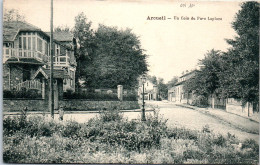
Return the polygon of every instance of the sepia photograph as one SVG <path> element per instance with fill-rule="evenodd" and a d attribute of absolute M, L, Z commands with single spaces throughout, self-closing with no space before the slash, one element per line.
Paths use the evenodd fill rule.
<path fill-rule="evenodd" d="M 209 164 L 259 164 L 259 13 L 259 1 L 235 1 L 135 0 L 3 0 L 2 5 L 2 111 L 2 162 L 10 164 Z"/>

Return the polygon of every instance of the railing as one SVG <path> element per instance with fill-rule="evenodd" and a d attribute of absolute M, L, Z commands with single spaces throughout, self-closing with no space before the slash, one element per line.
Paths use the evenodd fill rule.
<path fill-rule="evenodd" d="M 3 47 L 3 62 L 4 62 L 8 59 L 12 57 L 19 58 L 34 58 L 41 62 L 45 62 L 49 61 L 49 57 L 45 54 L 42 53 L 38 51 L 32 50 L 19 49 L 13 48 L 9 48 Z"/>
<path fill-rule="evenodd" d="M 70 64 L 70 60 L 69 62 L 70 58 L 66 56 L 60 56 L 57 58 L 57 62 L 55 59 L 54 64 L 56 66 L 68 66 Z M 50 61 L 48 63 L 50 66 Z M 62 59 L 64 60 L 61 60 Z"/>
<path fill-rule="evenodd" d="M 15 86 L 14 88 L 19 91 L 20 90 L 23 88 L 30 89 L 36 89 L 41 91 L 42 87 L 42 83 L 36 80 L 28 80 L 23 82 L 22 82 Z"/>

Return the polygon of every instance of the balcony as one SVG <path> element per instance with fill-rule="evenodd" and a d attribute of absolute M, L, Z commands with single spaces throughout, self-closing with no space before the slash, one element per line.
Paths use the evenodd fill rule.
<path fill-rule="evenodd" d="M 33 58 L 40 62 L 45 63 L 49 61 L 49 57 L 45 54 L 38 51 L 33 50 L 29 50 L 14 48 L 9 48 L 3 47 L 3 63 L 4 63 L 10 58 L 18 58 L 16 59 L 25 58 Z"/>

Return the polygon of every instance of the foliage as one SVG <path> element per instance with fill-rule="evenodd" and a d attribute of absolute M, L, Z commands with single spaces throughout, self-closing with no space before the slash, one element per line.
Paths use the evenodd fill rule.
<path fill-rule="evenodd" d="M 100 114 L 100 120 L 103 122 L 117 121 L 121 121 L 123 118 L 123 117 L 122 113 L 118 112 L 120 111 L 115 108 L 111 110 L 102 110 Z"/>
<path fill-rule="evenodd" d="M 171 89 L 173 86 L 174 88 L 174 86 L 177 82 L 178 81 L 178 77 L 176 76 L 174 76 L 167 84 L 168 89 Z"/>
<path fill-rule="evenodd" d="M 230 39 L 226 41 L 232 46 L 225 55 L 225 59 L 226 63 L 223 64 L 224 71 L 221 76 L 222 80 L 223 88 L 229 89 L 229 91 L 226 91 L 229 96 L 236 98 L 240 98 L 244 101 L 253 102 L 258 102 L 259 94 L 259 31 L 259 2 L 244 2 L 241 6 L 241 10 L 239 10 L 232 25 L 232 26 L 239 36 L 232 40 Z M 222 78 L 225 77 L 225 79 Z"/>
<path fill-rule="evenodd" d="M 32 89 L 27 90 L 24 88 L 23 88 L 19 91 L 13 90 L 9 91 L 11 90 L 4 90 L 3 93 L 3 98 L 40 98 L 42 97 L 40 93 L 39 94 L 38 90 Z"/>
<path fill-rule="evenodd" d="M 87 19 L 84 13 L 79 13 L 75 18 L 75 23 L 74 27 L 73 32 L 74 37 L 76 38 L 78 43 L 77 43 L 79 47 L 76 51 L 75 57 L 76 57 L 77 66 L 75 76 L 76 87 L 80 87 L 79 80 L 87 76 L 93 76 L 92 74 L 93 70 L 92 63 L 93 52 L 95 48 L 94 39 L 94 32 L 92 28 L 91 29 L 92 22 Z"/>
<path fill-rule="evenodd" d="M 238 35 L 233 39 L 228 39 L 227 41 L 232 47 L 226 52 L 222 53 L 213 49 L 207 53 L 205 57 L 201 62 L 204 67 L 191 79 L 186 82 L 184 88 L 188 92 L 194 92 L 195 94 L 207 97 L 212 95 L 216 95 L 220 98 L 226 98 L 230 97 L 240 99 L 244 102 L 252 102 L 259 103 L 259 32 L 259 3 L 255 2 L 244 2 L 241 6 L 241 10 L 239 10 L 232 25 L 232 26 Z"/>
<path fill-rule="evenodd" d="M 201 60 L 199 64 L 203 66 L 199 71 L 195 73 L 195 76 L 185 82 L 184 87 L 185 92 L 191 93 L 192 92 L 197 95 L 208 97 L 214 94 L 218 95 L 217 90 L 219 87 L 219 79 L 218 74 L 222 72 L 222 71 L 220 66 L 222 61 L 221 59 L 220 52 L 221 51 L 212 49 L 213 50 L 209 51 L 205 54 L 205 58 Z"/>
<path fill-rule="evenodd" d="M 138 100 L 137 97 L 138 97 L 136 93 L 128 93 L 123 95 L 123 100 L 126 101 L 137 101 Z"/>
<path fill-rule="evenodd" d="M 91 119 L 85 123 L 78 123 L 75 121 L 56 121 L 52 119 L 39 116 L 31 116 L 24 119 L 24 126 L 20 127 L 19 124 L 9 124 L 12 123 L 19 123 L 19 117 L 10 117 L 4 118 L 3 151 L 3 158 L 5 163 L 125 163 L 134 164 L 138 163 L 161 164 L 170 164 L 175 163 L 182 164 L 186 163 L 229 164 L 257 164 L 259 156 L 259 145 L 254 140 L 250 139 L 241 142 L 233 135 L 229 134 L 226 136 L 211 132 L 208 126 L 203 129 L 208 131 L 198 131 L 175 127 L 168 128 L 164 119 L 157 112 L 153 115 L 147 115 L 147 121 L 145 122 L 134 120 L 129 121 L 123 118 L 118 111 L 114 110 L 101 112 L 100 116 Z"/>
<path fill-rule="evenodd" d="M 7 9 L 4 9 L 3 16 L 3 21 L 8 21 L 6 22 L 15 21 L 25 21 L 25 16 L 19 13 L 19 11 L 15 9 L 9 9 L 11 10 Z"/>
<path fill-rule="evenodd" d="M 164 82 L 163 78 L 158 78 L 158 83 L 157 87 L 158 85 L 159 94 L 162 99 L 167 99 L 168 97 L 168 88 L 166 84 Z"/>
<path fill-rule="evenodd" d="M 80 47 L 78 51 L 76 56 L 78 64 L 77 73 L 76 74 L 78 78 L 85 82 L 84 85 L 91 88 L 116 88 L 119 84 L 124 86 L 126 88 L 134 87 L 138 84 L 137 79 L 139 76 L 147 71 L 146 56 L 143 49 L 141 49 L 139 38 L 129 29 L 123 30 L 119 30 L 115 27 L 110 27 L 103 25 L 99 25 L 98 29 L 95 32 L 91 27 L 91 22 L 87 22 L 86 16 L 81 12 L 75 19 L 74 36 L 78 39 Z"/>
<path fill-rule="evenodd" d="M 157 85 L 158 83 L 157 82 L 157 78 L 158 77 L 154 76 L 147 75 L 147 79 L 153 83 L 153 84 Z"/>
<path fill-rule="evenodd" d="M 64 91 L 63 98 L 66 99 L 83 99 L 92 100 L 113 101 L 117 101 L 119 100 L 117 96 L 117 94 L 109 93 L 110 94 L 106 93 L 102 93 L 88 92 L 76 92 L 66 91 L 65 93 Z"/>
<path fill-rule="evenodd" d="M 90 92 L 73 92 L 69 90 L 65 92 L 64 91 L 63 98 L 66 99 L 80 99 L 93 100 L 98 101 L 96 100 L 103 101 L 117 101 L 119 100 L 117 94 L 113 93 L 95 92 L 97 93 L 93 92 L 89 91 Z M 134 93 L 128 93 L 123 95 L 123 100 L 126 101 L 137 101 L 137 95 Z"/>
<path fill-rule="evenodd" d="M 147 79 L 153 83 L 155 85 L 157 85 L 159 93 L 159 97 L 161 97 L 158 99 L 167 99 L 168 97 L 168 88 L 166 83 L 165 83 L 163 78 L 159 78 L 159 77 L 157 78 L 156 76 L 152 76 L 149 75 L 148 74 Z"/>
<path fill-rule="evenodd" d="M 202 107 L 203 108 L 208 106 L 208 98 L 202 95 L 199 95 L 195 97 L 192 101 L 191 105 L 197 106 L 198 107 Z"/>
<path fill-rule="evenodd" d="M 70 32 L 70 28 L 69 27 L 65 25 L 66 26 L 58 26 L 54 28 L 54 32 Z"/>
<path fill-rule="evenodd" d="M 114 27 L 108 27 L 100 24 L 98 29 L 95 33 L 95 41 L 97 45 L 97 49 L 95 51 L 95 56 L 93 59 L 93 64 L 95 67 L 95 71 L 94 75 L 95 81 L 89 82 L 89 86 L 102 87 L 109 87 L 115 88 L 118 84 L 122 85 L 126 88 L 134 87 L 138 85 L 137 78 L 141 75 L 147 71 L 146 56 L 141 48 L 139 39 L 136 35 L 132 33 L 130 29 L 123 30 L 119 30 Z M 87 81 L 88 79 L 91 77 L 87 77 Z"/>

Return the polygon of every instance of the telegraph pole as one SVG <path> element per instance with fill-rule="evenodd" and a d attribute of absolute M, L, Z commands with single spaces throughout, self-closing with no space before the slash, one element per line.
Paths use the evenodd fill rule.
<path fill-rule="evenodd" d="M 54 91 L 53 87 L 54 89 L 53 80 L 53 52 L 54 54 L 53 48 L 54 44 L 53 43 L 53 0 L 51 0 L 51 16 L 50 29 L 51 33 L 50 40 L 50 64 L 51 62 L 50 67 L 50 97 L 49 101 L 50 109 L 51 117 L 54 118 Z"/>

